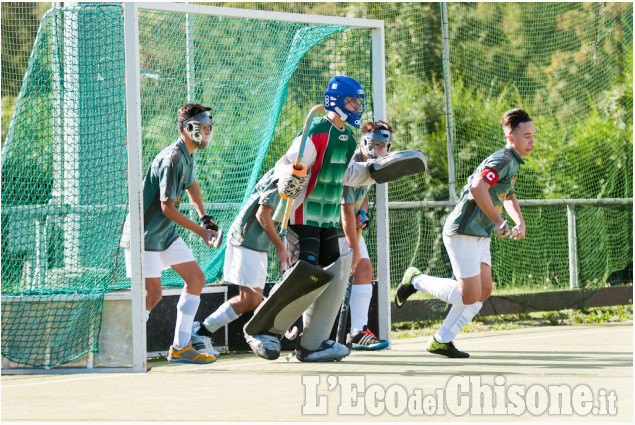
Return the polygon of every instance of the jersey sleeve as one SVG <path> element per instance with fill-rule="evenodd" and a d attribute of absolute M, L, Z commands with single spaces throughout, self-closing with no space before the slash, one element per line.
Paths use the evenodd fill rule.
<path fill-rule="evenodd" d="M 269 189 L 265 191 L 260 195 L 258 203 L 261 205 L 267 206 L 275 209 L 280 201 L 281 197 L 279 193 L 277 188 L 277 184 L 273 184 Z"/>
<path fill-rule="evenodd" d="M 356 200 L 355 192 L 356 192 L 354 188 L 350 186 L 344 186 L 342 195 L 341 204 L 346 205 L 351 205 L 355 204 Z"/>
<path fill-rule="evenodd" d="M 497 181 L 508 177 L 509 169 L 508 165 L 509 165 L 513 158 L 512 154 L 506 150 L 504 150 L 504 155 L 498 155 L 495 154 L 490 156 L 483 162 L 481 176 L 492 185 L 496 183 Z M 494 173 L 487 175 L 489 171 Z M 492 184 L 492 179 L 496 180 Z"/>
<path fill-rule="evenodd" d="M 497 172 L 494 169 L 490 168 L 485 168 L 480 174 L 484 180 L 488 182 L 491 186 L 495 185 L 499 180 L 499 176 Z"/>
<path fill-rule="evenodd" d="M 174 164 L 170 161 L 163 161 L 159 170 L 159 190 L 160 200 L 164 202 L 169 201 L 175 201 L 177 198 L 178 183 L 184 173 L 180 164 L 181 163 Z"/>
<path fill-rule="evenodd" d="M 366 185 L 371 185 L 376 183 L 374 179 L 370 176 L 369 168 L 370 164 L 367 162 L 361 162 L 355 161 L 355 158 L 350 160 L 345 173 L 343 183 L 345 188 L 348 187 L 354 187 Z"/>
<path fill-rule="evenodd" d="M 299 135 L 293 142 L 289 150 L 275 163 L 275 174 L 279 179 L 284 173 L 288 174 L 290 165 L 295 163 L 298 157 L 301 143 L 301 138 Z M 307 139 L 301 163 L 308 166 L 309 168 L 316 162 L 317 156 L 317 151 L 311 137 L 307 138 Z"/>

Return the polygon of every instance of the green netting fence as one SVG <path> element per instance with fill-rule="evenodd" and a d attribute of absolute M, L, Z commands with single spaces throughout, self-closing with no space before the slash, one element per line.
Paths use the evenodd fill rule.
<path fill-rule="evenodd" d="M 386 42 L 387 118 L 396 130 L 394 149 L 421 149 L 428 157 L 429 173 L 389 183 L 390 203 L 422 203 L 426 205 L 390 208 L 391 283 L 396 286 L 404 269 L 412 264 L 436 276 L 452 275 L 440 235 L 452 191 L 456 195 L 480 160 L 505 144 L 498 121 L 505 110 L 519 106 L 529 111 L 537 127 L 536 148 L 520 171 L 516 187 L 519 199 L 555 201 L 565 199 L 632 199 L 633 179 L 632 105 L 633 11 L 631 3 L 447 3 L 446 73 L 441 3 L 207 3 L 220 6 L 384 20 Z M 39 22 L 46 8 L 39 4 L 2 4 L 2 355 L 14 361 L 37 366 L 61 364 L 96 349 L 103 293 L 129 287 L 118 239 L 127 206 L 122 10 L 118 5 L 95 5 L 49 10 Z M 299 25 L 278 22 L 142 11 L 140 15 L 140 41 L 144 173 L 152 157 L 175 139 L 174 112 L 188 98 L 212 105 L 216 124 L 213 144 L 197 158 L 196 176 L 209 210 L 226 229 L 254 183 L 288 147 L 307 111 L 320 100 L 327 80 L 338 71 L 358 78 L 368 93 L 372 93 L 370 31 L 343 27 Z M 498 287 L 550 289 L 568 288 L 570 280 L 567 206 L 540 204 L 522 207 L 528 228 L 526 241 L 492 240 L 494 281 Z M 579 286 L 603 285 L 617 273 L 632 283 L 632 200 L 621 204 L 575 205 Z M 222 268 L 222 250 L 211 251 L 186 232 L 182 233 L 212 283 Z M 366 236 L 372 256 L 376 253 L 375 221 Z M 166 271 L 163 284 L 181 286 L 176 275 Z M 453 153 L 448 159 L 447 125 Z M 451 85 L 447 106 L 445 82 Z M 364 119 L 372 119 L 372 98 L 370 108 Z M 271 278 L 278 275 L 272 260 Z M 185 203 L 182 209 L 195 216 Z"/>

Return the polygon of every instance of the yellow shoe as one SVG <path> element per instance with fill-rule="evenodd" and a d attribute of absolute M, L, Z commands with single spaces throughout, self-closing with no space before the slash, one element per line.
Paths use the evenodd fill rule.
<path fill-rule="evenodd" d="M 172 346 L 170 347 L 167 359 L 170 362 L 180 363 L 201 364 L 206 364 L 213 363 L 216 359 L 216 357 L 212 355 L 198 352 L 193 348 L 191 342 L 188 346 L 179 350 L 176 349 Z"/>

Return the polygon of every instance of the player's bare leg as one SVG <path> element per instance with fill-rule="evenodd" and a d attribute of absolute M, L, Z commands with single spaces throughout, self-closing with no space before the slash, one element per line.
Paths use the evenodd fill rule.
<path fill-rule="evenodd" d="M 185 284 L 177 306 L 177 315 L 174 340 L 168 358 L 169 361 L 186 363 L 192 363 L 201 364 L 210 363 L 216 360 L 216 356 L 199 352 L 192 347 L 191 342 L 191 333 L 194 317 L 198 309 L 200 302 L 200 296 L 205 280 L 205 275 L 196 262 L 193 261 L 180 264 L 172 265 L 172 267 L 183 279 Z"/>

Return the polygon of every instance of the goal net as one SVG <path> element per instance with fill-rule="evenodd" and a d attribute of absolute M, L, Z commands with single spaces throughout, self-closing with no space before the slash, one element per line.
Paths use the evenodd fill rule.
<path fill-rule="evenodd" d="M 124 255 L 119 245 L 122 227 L 128 211 L 126 76 L 124 38 L 124 14 L 121 5 L 83 5 L 49 10 L 41 22 L 2 153 L 2 356 L 20 364 L 41 367 L 61 365 L 97 349 L 103 298 L 107 292 L 130 288 L 131 282 L 125 275 Z M 312 20 L 309 16 L 296 23 L 287 15 L 229 16 L 226 9 L 171 5 L 151 10 L 141 5 L 138 11 L 142 160 L 143 175 L 155 155 L 178 138 L 175 121 L 178 108 L 188 101 L 212 106 L 215 124 L 214 138 L 205 151 L 196 152 L 195 174 L 208 212 L 226 230 L 260 176 L 290 145 L 311 106 L 320 103 L 331 76 L 344 73 L 357 79 L 368 93 L 366 119 L 374 117 L 372 31 L 355 20 L 332 19 Z M 225 248 L 211 249 L 190 232 L 179 230 L 207 276 L 207 284 L 219 281 Z M 163 274 L 163 286 L 182 286 L 182 279 L 171 270 Z M 197 222 L 198 218 L 188 199 L 184 199 L 180 210 Z"/>

